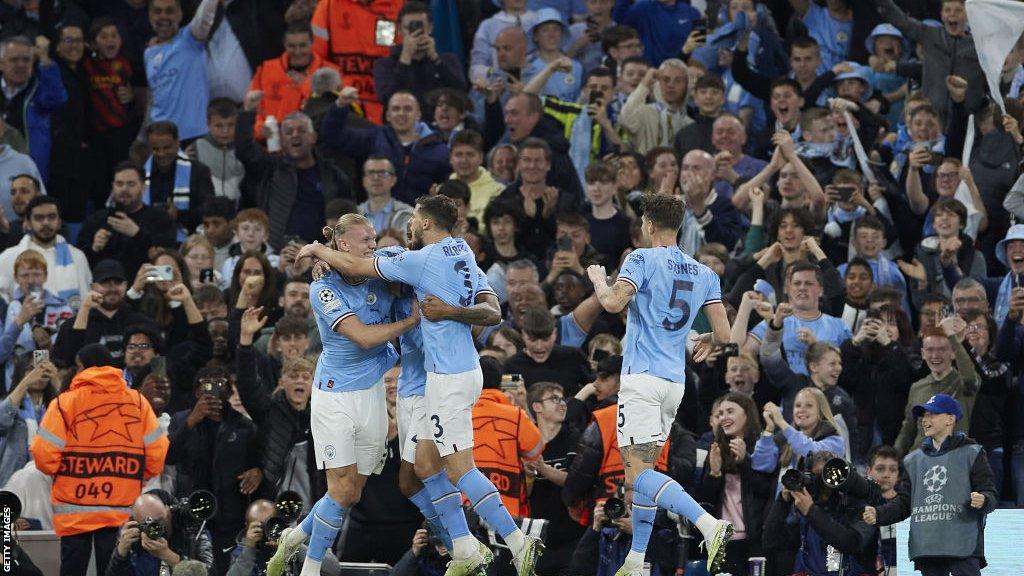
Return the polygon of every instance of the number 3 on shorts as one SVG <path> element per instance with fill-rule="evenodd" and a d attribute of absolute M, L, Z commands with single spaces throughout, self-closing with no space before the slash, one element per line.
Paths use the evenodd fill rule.
<path fill-rule="evenodd" d="M 619 431 L 623 428 L 625 423 L 624 406 L 623 404 L 619 404 L 618 409 L 618 419 L 617 424 Z"/>
<path fill-rule="evenodd" d="M 434 413 L 430 418 L 433 423 L 436 430 L 434 434 L 435 439 L 439 439 L 444 434 L 444 430 L 440 423 L 440 417 Z"/>

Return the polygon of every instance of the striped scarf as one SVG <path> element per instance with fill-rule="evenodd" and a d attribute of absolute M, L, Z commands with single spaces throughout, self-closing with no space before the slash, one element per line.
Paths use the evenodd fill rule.
<path fill-rule="evenodd" d="M 191 162 L 185 154 L 179 150 L 176 161 L 174 177 L 174 184 L 171 199 L 177 210 L 186 211 L 190 209 L 190 194 Z M 144 168 L 146 173 L 146 180 L 142 200 L 145 205 L 152 205 L 151 193 L 152 155 L 146 161 Z M 185 231 L 179 224 L 177 234 L 177 241 L 182 242 L 188 237 Z"/>

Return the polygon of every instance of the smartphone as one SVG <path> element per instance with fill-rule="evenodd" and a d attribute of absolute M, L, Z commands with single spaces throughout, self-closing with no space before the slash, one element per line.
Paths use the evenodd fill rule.
<path fill-rule="evenodd" d="M 610 356 L 610 354 L 607 350 L 601 349 L 595 349 L 591 356 L 591 360 L 595 362 L 599 362 Z"/>
<path fill-rule="evenodd" d="M 48 350 L 33 350 L 33 368 L 38 366 L 41 362 L 49 361 L 50 357 Z"/>
<path fill-rule="evenodd" d="M 147 282 L 166 281 L 173 281 L 173 271 L 171 265 L 155 265 L 151 267 L 149 274 L 146 277 Z"/>
<path fill-rule="evenodd" d="M 928 164 L 932 166 L 937 166 L 941 165 L 944 159 L 944 155 L 940 153 L 935 152 L 931 152 L 929 157 Z"/>
<path fill-rule="evenodd" d="M 1013 288 L 1024 288 L 1024 274 L 1015 274 L 1013 280 Z"/>
<path fill-rule="evenodd" d="M 216 398 L 220 398 L 226 383 L 224 379 L 218 378 L 210 378 L 201 380 L 202 393 L 211 395 Z"/>
<path fill-rule="evenodd" d="M 503 374 L 500 387 L 503 392 L 514 392 L 518 390 L 522 378 L 521 374 Z"/>
<path fill-rule="evenodd" d="M 701 18 L 693 21 L 693 31 L 697 32 L 706 36 L 708 28 L 708 23 L 707 18 Z"/>
<path fill-rule="evenodd" d="M 157 356 L 152 359 L 150 363 L 151 372 L 155 375 L 160 378 L 167 378 L 166 363 L 166 358 L 161 356 Z"/>
<path fill-rule="evenodd" d="M 200 271 L 200 279 L 199 277 L 201 283 L 213 283 L 215 279 L 214 274 L 213 268 L 205 268 Z"/>
<path fill-rule="evenodd" d="M 43 296 L 44 292 L 41 287 L 32 287 L 29 291 L 29 295 L 32 300 L 38 303 L 43 301 Z"/>
<path fill-rule="evenodd" d="M 423 22 L 420 20 L 414 20 L 408 24 L 409 36 L 419 31 L 422 31 L 424 26 Z"/>
<path fill-rule="evenodd" d="M 834 185 L 833 188 L 837 193 L 841 202 L 849 202 L 852 196 L 856 189 L 853 185 Z"/>
<path fill-rule="evenodd" d="M 558 238 L 557 243 L 557 249 L 560 251 L 572 251 L 573 247 L 573 243 L 571 238 L 567 235 L 563 235 Z"/>

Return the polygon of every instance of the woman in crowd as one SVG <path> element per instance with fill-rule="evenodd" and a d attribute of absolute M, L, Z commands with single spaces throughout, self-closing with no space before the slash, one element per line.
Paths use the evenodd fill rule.
<path fill-rule="evenodd" d="M 799 391 L 793 402 L 793 424 L 788 423 L 783 417 L 780 408 L 774 403 L 768 402 L 764 407 L 765 430 L 757 441 L 752 457 L 752 468 L 758 472 L 774 473 L 786 468 L 799 468 L 800 461 L 812 452 L 828 451 L 834 454 L 844 454 L 845 444 L 824 393 L 818 388 L 808 386 Z"/>
<path fill-rule="evenodd" d="M 14 375 L 18 383 L 0 403 L 0 486 L 5 485 L 12 475 L 29 461 L 29 446 L 38 429 L 38 423 L 42 418 L 50 401 L 57 395 L 60 376 L 57 367 L 47 359 L 37 361 L 25 355 L 17 364 Z"/>
<path fill-rule="evenodd" d="M 855 460 L 863 463 L 871 446 L 882 444 L 891 446 L 895 441 L 904 417 L 904 410 L 911 383 L 915 380 L 907 351 L 913 336 L 905 314 L 894 307 L 884 306 L 869 310 L 867 317 L 851 339 L 843 343 L 840 348 L 844 370 L 838 384 L 849 393 L 857 409 L 857 431 L 850 430 L 855 442 L 852 446 Z"/>
<path fill-rule="evenodd" d="M 220 271 L 215 269 L 215 249 L 208 239 L 202 234 L 193 234 L 186 239 L 181 246 L 180 251 L 186 265 L 191 281 L 190 287 L 194 291 L 204 284 L 220 285 L 221 277 Z"/>
<path fill-rule="evenodd" d="M 732 522 L 735 532 L 727 551 L 725 570 L 733 574 L 741 574 L 746 570 L 748 557 L 761 555 L 761 530 L 768 507 L 774 495 L 774 476 L 769 472 L 757 472 L 751 466 L 751 456 L 762 428 L 756 404 L 750 396 L 730 391 L 717 404 L 714 437 L 704 464 L 703 478 L 699 490 L 698 500 L 709 503 L 713 514 Z"/>
<path fill-rule="evenodd" d="M 187 289 L 192 290 L 192 277 L 186 262 L 177 251 L 166 249 L 159 249 L 150 264 L 142 264 L 126 296 L 136 307 L 138 311 L 153 319 L 170 342 L 181 342 L 188 333 L 188 323 L 184 313 L 180 306 L 174 306 L 167 294 L 170 288 L 182 283 Z M 168 267 L 171 273 L 169 279 L 164 279 L 161 274 Z"/>

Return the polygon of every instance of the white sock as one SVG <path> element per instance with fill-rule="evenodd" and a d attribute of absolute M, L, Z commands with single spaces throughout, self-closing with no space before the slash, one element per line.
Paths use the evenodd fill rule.
<path fill-rule="evenodd" d="M 624 561 L 623 568 L 636 569 L 642 568 L 644 560 L 645 554 L 631 549 L 628 553 Z"/>
<path fill-rule="evenodd" d="M 517 554 L 522 550 L 525 545 L 525 536 L 519 528 L 514 531 L 503 538 L 503 539 L 515 556 Z"/>
<path fill-rule="evenodd" d="M 321 572 L 321 561 L 313 560 L 307 556 L 304 561 L 300 576 L 320 576 Z"/>
<path fill-rule="evenodd" d="M 718 525 L 718 520 L 710 514 L 706 512 L 699 517 L 695 523 L 696 526 L 704 536 L 705 540 L 710 540 L 714 535 Z"/>
<path fill-rule="evenodd" d="M 453 550 L 450 551 L 452 558 L 458 560 L 468 559 L 478 553 L 479 549 L 479 543 L 474 537 L 467 535 L 453 540 Z"/>

